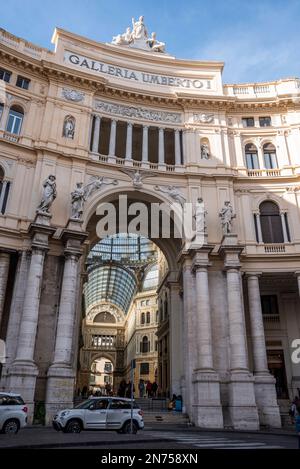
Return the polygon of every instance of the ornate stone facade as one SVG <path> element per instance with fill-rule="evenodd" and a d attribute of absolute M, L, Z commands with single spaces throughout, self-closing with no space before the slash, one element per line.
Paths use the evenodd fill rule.
<path fill-rule="evenodd" d="M 90 41 L 58 28 L 53 37 L 56 52 L 37 47 L 4 31 L 0 31 L 0 67 L 11 73 L 9 81 L 3 83 L 0 105 L 0 337 L 6 343 L 6 358 L 2 368 L 0 387 L 21 392 L 29 407 L 29 420 L 33 419 L 35 400 L 44 401 L 48 423 L 59 407 L 72 405 L 76 388 L 83 386 L 76 372 L 79 350 L 82 296 L 87 255 L 96 241 L 97 206 L 108 201 L 118 204 L 118 195 L 127 195 L 131 202 L 196 203 L 200 198 L 205 204 L 205 244 L 185 249 L 181 239 L 155 239 L 166 259 L 158 290 L 158 351 L 152 357 L 151 380 L 155 377 L 156 358 L 158 381 L 162 395 L 182 394 L 185 410 L 194 424 L 205 427 L 258 428 L 259 424 L 277 427 L 281 425 L 279 413 L 300 388 L 299 367 L 291 358 L 293 340 L 300 337 L 299 307 L 300 265 L 300 162 L 299 158 L 300 136 L 299 80 L 288 79 L 260 84 L 222 85 L 223 63 L 179 60 L 164 54 Z M 135 355 L 129 350 L 128 325 L 119 310 L 115 325 L 103 323 L 118 339 L 120 346 L 108 355 L 119 372 L 129 371 L 127 358 Z M 70 195 L 78 183 L 86 188 L 91 181 L 98 181 L 102 189 L 92 191 L 70 220 Z M 44 203 L 42 213 L 35 211 L 41 201 L 41 187 L 50 175 L 55 178 L 57 195 Z M 83 372 L 87 372 L 91 360 L 97 356 L 97 350 L 83 350 L 80 360 Z M 230 201 L 230 215 L 227 220 L 222 209 L 226 201 Z M 18 74 L 26 79 L 22 88 L 15 86 Z M 92 311 L 87 312 L 86 322 L 92 319 Z M 142 178 L 144 169 L 152 176 Z M 219 213 L 223 213 L 223 231 Z"/>

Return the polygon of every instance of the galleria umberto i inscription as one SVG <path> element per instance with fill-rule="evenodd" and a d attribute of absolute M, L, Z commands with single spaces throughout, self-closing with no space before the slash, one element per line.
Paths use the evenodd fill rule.
<path fill-rule="evenodd" d="M 208 91 L 212 89 L 212 81 L 208 79 L 204 79 L 184 77 L 178 77 L 163 75 L 153 74 L 143 71 L 124 68 L 119 66 L 115 66 L 107 63 L 91 59 L 89 57 L 74 53 L 71 51 L 65 51 L 64 58 L 64 62 L 68 65 L 75 66 L 83 70 L 98 73 L 102 75 L 109 75 L 118 78 L 129 80 L 129 81 L 152 85 L 167 86 L 176 88 L 198 90 L 202 89 Z"/>

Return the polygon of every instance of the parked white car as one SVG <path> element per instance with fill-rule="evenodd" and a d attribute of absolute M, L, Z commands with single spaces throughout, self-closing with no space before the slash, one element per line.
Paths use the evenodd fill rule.
<path fill-rule="evenodd" d="M 19 394 L 0 392 L 0 432 L 8 434 L 16 433 L 27 424 L 27 412 L 28 410 L 22 398 Z"/>
<path fill-rule="evenodd" d="M 66 409 L 59 412 L 53 419 L 53 427 L 58 431 L 62 431 L 66 433 L 79 433 L 83 430 L 115 430 L 120 433 L 131 433 L 131 400 L 129 399 L 114 397 L 93 397 L 75 407 L 74 409 Z M 135 402 L 133 402 L 133 434 L 144 428 L 143 413 Z"/>

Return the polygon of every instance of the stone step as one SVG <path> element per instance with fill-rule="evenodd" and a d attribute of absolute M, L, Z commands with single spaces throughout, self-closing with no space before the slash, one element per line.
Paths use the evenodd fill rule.
<path fill-rule="evenodd" d="M 153 423 L 160 422 L 174 424 L 187 424 L 189 423 L 189 419 L 187 415 L 186 414 L 169 412 L 144 412 L 143 414 L 143 418 L 145 423 Z"/>

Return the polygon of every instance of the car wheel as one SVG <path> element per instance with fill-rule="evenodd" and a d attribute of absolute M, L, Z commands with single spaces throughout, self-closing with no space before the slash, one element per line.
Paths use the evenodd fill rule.
<path fill-rule="evenodd" d="M 13 419 L 6 421 L 2 429 L 3 433 L 8 434 L 17 434 L 19 429 L 19 424 L 17 420 Z"/>
<path fill-rule="evenodd" d="M 72 420 L 66 424 L 65 433 L 80 433 L 82 429 L 82 426 L 80 421 L 78 420 Z"/>
<path fill-rule="evenodd" d="M 132 432 L 131 429 L 131 422 L 129 421 L 125 423 L 123 427 L 123 433 L 127 433 L 128 434 L 133 433 L 131 434 L 136 434 L 138 430 L 138 428 L 135 422 L 133 422 L 132 427 Z"/>

